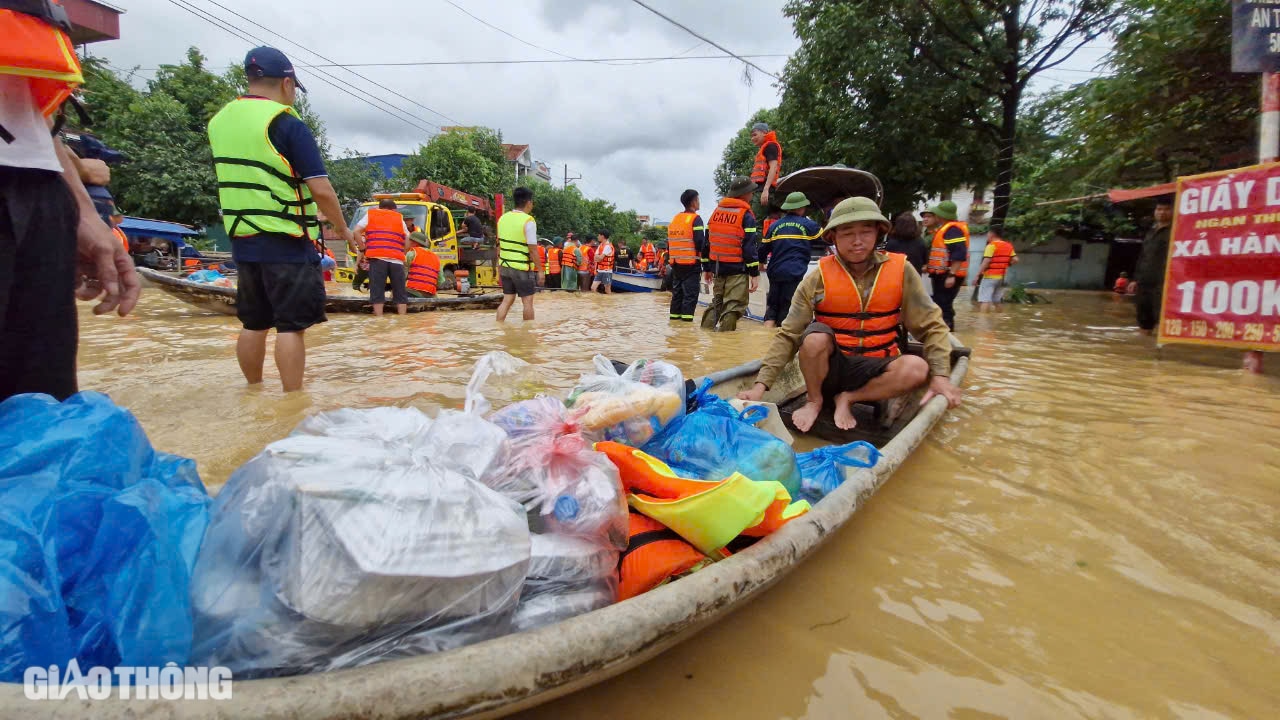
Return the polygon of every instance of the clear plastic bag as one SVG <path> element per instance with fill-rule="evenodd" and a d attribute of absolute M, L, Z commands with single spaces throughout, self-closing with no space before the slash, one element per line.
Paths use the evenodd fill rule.
<path fill-rule="evenodd" d="M 721 480 L 737 472 L 753 480 L 779 482 L 794 499 L 799 497 L 801 478 L 794 450 L 784 442 L 751 424 L 760 419 L 761 407 L 750 407 L 740 413 L 726 401 L 709 392 L 709 380 L 694 394 L 698 409 L 675 420 L 642 447 L 645 452 L 665 462 L 678 473 L 686 477 L 708 480 Z"/>
<path fill-rule="evenodd" d="M 584 538 L 554 534 L 534 534 L 532 538 L 532 556 L 520 603 L 513 620 L 514 630 L 518 632 L 550 624 L 612 604 L 616 600 L 617 586 L 616 572 L 619 554 L 618 549 Z"/>
<path fill-rule="evenodd" d="M 466 389 L 465 411 L 481 416 L 487 416 L 494 407 L 503 407 L 513 402 L 534 397 L 545 390 L 541 374 L 536 367 L 503 351 L 490 351 L 477 361 Z"/>
<path fill-rule="evenodd" d="M 529 563 L 531 541 L 522 507 L 473 480 L 472 473 L 487 471 L 480 459 L 496 457 L 502 450 L 482 447 L 481 438 L 471 437 L 464 447 L 456 436 L 480 426 L 461 420 L 473 416 L 441 413 L 415 451 L 392 451 L 369 441 L 299 434 L 273 444 L 234 473 L 216 500 L 214 515 L 195 569 L 192 596 L 198 627 L 193 657 L 198 664 L 223 665 L 246 677 L 331 670 L 455 647 L 508 632 Z M 448 454 L 428 456 L 418 451 L 433 444 Z"/>
<path fill-rule="evenodd" d="M 627 507 L 616 469 L 605 456 L 590 449 L 571 413 L 556 398 L 540 397 L 511 404 L 493 414 L 490 421 L 506 431 L 511 443 L 507 462 L 502 471 L 489 474 L 484 480 L 488 486 L 525 505 L 530 514 L 530 522 L 535 530 L 591 537 L 621 549 L 625 547 Z"/>
<path fill-rule="evenodd" d="M 841 467 L 866 468 L 874 467 L 880 459 L 880 451 L 871 444 L 864 441 L 857 441 L 844 445 L 821 447 L 809 452 L 797 454 L 797 462 L 802 477 L 800 497 L 812 503 L 816 503 L 843 483 L 844 477 Z"/>
<path fill-rule="evenodd" d="M 678 368 L 660 361 L 636 361 L 620 375 L 606 357 L 598 355 L 593 358 L 595 374 L 582 376 L 566 404 L 571 408 L 582 412 L 580 422 L 590 440 L 609 440 L 639 447 L 665 426 L 684 413 L 684 384 Z"/>
<path fill-rule="evenodd" d="M 321 413 L 308 417 L 294 429 L 292 435 L 307 435 L 331 437 L 372 442 L 388 448 L 404 448 L 422 443 L 432 424 L 431 418 L 416 408 L 380 407 L 367 409 L 340 409 Z"/>
<path fill-rule="evenodd" d="M 27 666 L 65 665 L 73 658 L 87 671 L 89 667 L 187 665 L 193 638 L 189 583 L 209 515 L 210 500 L 191 460 L 154 451 L 136 418 L 100 393 L 84 392 L 61 403 L 46 395 L 19 395 L 0 403 L 0 544 L 4 549 L 0 580 L 0 681 L 21 682 Z"/>

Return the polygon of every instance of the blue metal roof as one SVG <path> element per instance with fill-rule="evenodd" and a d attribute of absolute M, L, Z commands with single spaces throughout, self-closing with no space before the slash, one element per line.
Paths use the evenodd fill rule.
<path fill-rule="evenodd" d="M 125 217 L 120 224 L 121 229 L 128 234 L 134 233 L 167 236 L 199 236 L 199 232 L 181 224 L 170 222 L 131 217 Z"/>

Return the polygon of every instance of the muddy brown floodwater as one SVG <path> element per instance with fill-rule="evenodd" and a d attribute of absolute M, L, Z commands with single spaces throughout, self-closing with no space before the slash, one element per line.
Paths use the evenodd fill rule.
<path fill-rule="evenodd" d="M 694 639 L 626 675 L 524 714 L 525 720 L 560 718 L 1275 718 L 1280 712 L 1280 357 L 1264 377 L 1241 374 L 1236 353 L 1154 348 L 1134 336 L 1131 304 L 1102 294 L 1048 293 L 1054 304 L 1012 307 L 992 316 L 974 316 L 962 302 L 959 336 L 975 349 L 965 401 L 844 529 L 784 582 Z M 137 415 L 157 448 L 195 458 L 205 482 L 216 488 L 244 461 L 313 412 L 347 406 L 460 407 L 472 363 L 488 350 L 502 348 L 541 367 L 548 390 L 568 389 L 598 351 L 618 358 L 663 357 L 695 375 L 759 357 L 770 335 L 754 322 L 735 334 L 712 334 L 666 321 L 666 295 L 539 296 L 537 323 L 497 327 L 489 313 L 431 313 L 400 317 L 337 316 L 309 334 L 308 392 L 283 397 L 271 368 L 265 389 L 246 389 L 234 361 L 235 318 L 208 315 L 149 289 L 134 318 L 105 320 L 82 311 L 81 385 L 106 392 Z"/>

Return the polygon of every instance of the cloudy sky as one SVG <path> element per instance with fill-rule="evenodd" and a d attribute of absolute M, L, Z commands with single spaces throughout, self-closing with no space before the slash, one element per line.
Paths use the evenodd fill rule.
<path fill-rule="evenodd" d="M 430 65 L 351 68 L 387 90 L 338 67 L 311 68 L 318 64 L 448 62 L 522 59 L 619 58 L 720 55 L 724 54 L 629 0 L 427 0 L 369 5 L 338 0 L 109 0 L 126 11 L 121 20 L 121 40 L 93 45 L 90 51 L 118 68 L 139 68 L 138 82 L 153 75 L 158 64 L 180 62 L 188 46 L 198 46 L 217 69 L 240 62 L 251 45 L 277 45 L 292 58 L 335 147 L 371 154 L 412 152 L 442 125 L 482 125 L 500 129 L 507 143 L 530 144 L 535 158 L 551 165 L 558 185 L 566 164 L 586 195 L 605 198 L 643 214 L 667 217 L 678 211 L 678 195 L 688 186 L 713 195 L 712 173 L 727 142 L 755 110 L 776 105 L 780 97 L 774 79 L 753 70 L 750 85 L 743 80 L 743 63 L 726 58 L 636 63 L 563 62 L 496 65 Z M 739 55 L 758 55 L 751 61 L 777 75 L 798 44 L 782 11 L 783 0 L 644 0 L 653 7 Z M 361 101 L 398 107 L 402 121 Z M 1054 76 L 1057 82 L 1085 79 L 1069 70 Z M 207 16 L 223 19 L 244 40 L 217 26 Z M 1068 67 L 1091 68 L 1093 52 Z"/>

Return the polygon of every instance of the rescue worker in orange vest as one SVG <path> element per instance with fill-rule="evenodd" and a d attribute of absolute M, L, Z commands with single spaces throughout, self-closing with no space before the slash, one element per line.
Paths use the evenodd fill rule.
<path fill-rule="evenodd" d="M 441 264 L 438 256 L 429 249 L 430 241 L 423 232 L 411 232 L 409 236 L 412 245 L 406 254 L 405 264 L 407 269 L 406 286 L 407 293 L 411 296 L 421 298 L 434 297 L 437 293 Z"/>
<path fill-rule="evenodd" d="M 835 205 L 825 231 L 833 231 L 834 253 L 821 259 L 817 271 L 808 273 L 793 297 L 792 310 L 775 335 L 753 387 L 739 394 L 742 399 L 758 402 L 797 352 L 806 388 L 806 404 L 792 415 L 793 424 L 802 431 L 809 431 L 826 405 L 834 401 L 834 422 L 841 430 L 856 427 L 852 404 L 893 398 L 929 384 L 922 404 L 941 394 L 953 408 L 961 402 L 961 391 L 951 383 L 949 331 L 936 305 L 929 299 L 922 280 L 903 255 L 875 252 L 879 239 L 891 226 L 872 199 L 852 196 Z M 924 358 L 902 354 L 899 342 L 899 324 L 924 344 Z"/>
<path fill-rule="evenodd" d="M 593 293 L 602 289 L 605 294 L 612 294 L 612 277 L 616 260 L 616 250 L 610 239 L 610 231 L 599 231 L 597 240 L 599 244 L 594 253 L 593 261 L 595 266 L 591 289 Z"/>
<path fill-rule="evenodd" d="M 758 122 L 751 127 L 750 139 L 758 148 L 750 178 L 761 189 L 760 206 L 766 210 L 771 207 L 771 194 L 782 175 L 782 149 L 775 132 L 771 131 L 766 123 Z"/>
<path fill-rule="evenodd" d="M 750 200 L 758 185 L 746 177 L 738 177 L 733 180 L 726 198 L 720 201 L 708 224 L 708 244 L 702 257 L 706 282 L 714 281 L 712 303 L 703 313 L 701 325 L 705 330 L 734 331 L 739 318 L 747 312 L 749 294 L 758 290 L 759 278 L 758 243 L 759 236 L 756 219 L 751 210 Z"/>
<path fill-rule="evenodd" d="M 638 252 L 639 262 L 639 270 L 642 272 L 655 272 L 659 269 L 658 256 L 656 248 L 648 239 L 643 240 Z"/>
<path fill-rule="evenodd" d="M 933 298 L 942 311 L 943 318 L 949 328 L 954 329 L 954 301 L 967 277 L 969 233 L 967 224 L 957 220 L 957 208 L 954 202 L 947 200 L 938 203 L 921 214 L 927 232 L 932 233 L 932 243 L 926 271 L 931 277 Z"/>
<path fill-rule="evenodd" d="M 580 250 L 572 232 L 568 232 L 561 253 L 561 289 L 573 292 L 578 291 L 578 274 Z"/>
<path fill-rule="evenodd" d="M 980 312 L 988 312 L 993 310 L 993 303 L 1000 305 L 1003 301 L 1004 285 L 1009 267 L 1020 262 L 1011 243 L 1005 240 L 999 230 L 993 227 L 989 230 L 988 240 L 979 274 L 982 278 L 979 285 Z"/>
<path fill-rule="evenodd" d="M 680 199 L 684 210 L 676 215 L 668 226 L 668 245 L 672 270 L 671 286 L 672 296 L 669 309 L 669 319 L 692 322 L 699 295 L 700 259 L 708 255 L 706 225 L 698 213 L 700 206 L 700 199 L 697 190 L 687 189 L 681 194 Z"/>
<path fill-rule="evenodd" d="M 545 286 L 549 288 L 561 288 L 561 262 L 562 252 L 561 247 L 557 245 L 553 242 L 552 246 L 547 249 L 546 262 Z"/>
<path fill-rule="evenodd" d="M 540 240 L 536 250 L 540 267 L 545 269 L 547 261 L 547 247 Z M 545 276 L 540 274 L 537 279 L 538 286 L 542 287 L 545 283 Z"/>
<path fill-rule="evenodd" d="M 1128 273 L 1126 272 L 1121 272 L 1117 278 L 1113 286 L 1113 292 L 1122 295 L 1126 293 L 1130 283 Z"/>
<path fill-rule="evenodd" d="M 121 227 L 124 216 L 113 206 L 109 221 L 113 234 L 121 243 L 126 253 L 130 251 L 129 239 Z"/>
<path fill-rule="evenodd" d="M 380 200 L 378 208 L 370 208 L 366 216 L 357 222 L 353 230 L 356 242 L 369 262 L 370 299 L 374 316 L 382 316 L 386 297 L 386 282 L 390 280 L 392 291 L 392 300 L 396 305 L 397 313 L 402 315 L 407 313 L 407 298 L 405 258 L 409 235 L 408 228 L 394 201 L 388 198 Z"/>
<path fill-rule="evenodd" d="M 80 174 L 78 161 L 52 130 L 59 110 L 83 79 L 69 33 L 71 26 L 60 0 L 21 3 L 14 10 L 11 3 L 0 3 L 0 217 L 0 277 L 4 278 L 4 311 L 0 311 L 0 400 L 19 393 L 46 393 L 61 401 L 76 392 L 77 312 L 75 300 L 100 300 L 93 312 L 100 315 L 114 311 L 123 316 L 135 306 L 141 286 L 132 261 L 95 207 Z"/>

